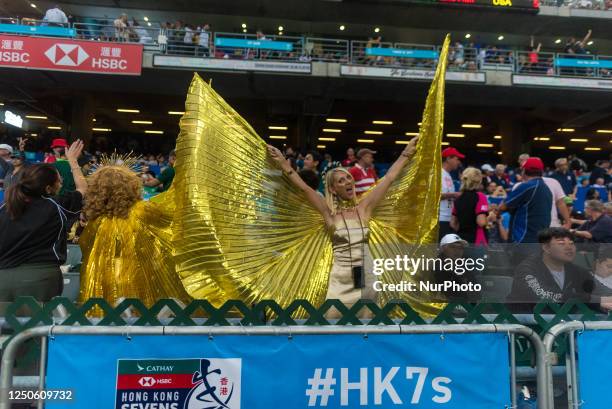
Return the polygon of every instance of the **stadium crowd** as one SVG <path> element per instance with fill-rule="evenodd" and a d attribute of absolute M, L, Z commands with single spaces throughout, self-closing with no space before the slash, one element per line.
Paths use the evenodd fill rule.
<path fill-rule="evenodd" d="M 454 147 L 442 149 L 441 192 L 439 218 L 439 238 L 442 255 L 446 246 L 487 249 L 506 244 L 515 245 L 512 263 L 527 268 L 526 280 L 532 280 L 541 263 L 562 272 L 569 261 L 533 260 L 540 254 L 564 254 L 560 249 L 557 253 L 535 251 L 529 245 L 571 247 L 579 242 L 595 244 L 594 256 L 601 275 L 599 282 L 612 293 L 612 247 L 600 247 L 612 243 L 612 170 L 608 159 L 599 160 L 590 168 L 577 156 L 556 159 L 553 169 L 546 170 L 542 159 L 523 154 L 518 157 L 517 167 L 503 164 L 464 167 L 465 155 Z M 37 262 L 49 263 L 48 255 L 41 249 L 49 247 L 45 240 L 51 240 L 53 251 L 65 252 L 67 241 L 76 243 L 88 220 L 81 213 L 87 189 L 83 176 L 93 173 L 100 163 L 101 153 L 81 152 L 84 146 L 70 146 L 65 139 L 55 138 L 41 164 L 27 163 L 26 158 L 27 139 L 18 139 L 18 147 L 0 143 L 0 198 L 20 202 L 18 214 L 8 214 L 5 205 L 0 210 L 0 230 L 7 232 L 0 240 L 0 269 L 12 267 L 16 264 Z M 348 148 L 345 157 L 339 160 L 330 154 L 285 147 L 283 154 L 307 185 L 322 194 L 326 172 L 338 166 L 346 167 L 355 183 L 355 191 L 358 197 L 366 193 L 387 170 L 383 163 L 377 169 L 375 161 L 377 152 L 367 148 L 356 149 Z M 145 200 L 170 188 L 174 175 L 175 153 L 166 154 L 146 154 L 137 159 L 135 169 L 142 178 L 142 196 Z M 571 281 L 561 279 L 550 292 L 552 300 L 559 301 L 571 295 L 563 290 Z M 554 286 L 546 275 L 537 284 Z M 526 288 L 535 288 L 532 282 L 516 291 L 524 293 Z M 42 286 L 46 290 L 36 294 L 44 297 L 50 287 Z M 57 212 L 63 215 L 58 225 Z M 29 217 L 16 221 L 23 214 Z"/>

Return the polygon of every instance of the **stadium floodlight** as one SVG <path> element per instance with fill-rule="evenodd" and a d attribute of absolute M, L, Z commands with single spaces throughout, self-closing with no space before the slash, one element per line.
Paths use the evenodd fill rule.
<path fill-rule="evenodd" d="M 395 143 L 398 144 L 404 144 L 404 145 L 409 143 L 409 141 L 403 140 L 396 140 Z"/>
<path fill-rule="evenodd" d="M 323 132 L 334 133 L 341 133 L 342 131 L 341 129 L 333 128 L 323 128 Z"/>
<path fill-rule="evenodd" d="M 371 123 L 378 125 L 393 125 L 393 121 L 379 120 L 375 120 Z"/>
<path fill-rule="evenodd" d="M 467 39 L 471 38 L 471 34 L 469 33 L 468 32 L 465 36 L 466 40 Z"/>
<path fill-rule="evenodd" d="M 591 41 L 587 42 L 588 47 L 589 46 L 594 44 L 594 41 L 593 40 L 589 40 Z"/>
<path fill-rule="evenodd" d="M 244 29 L 248 28 L 247 27 L 247 24 L 246 23 L 242 23 L 241 27 Z"/>
<path fill-rule="evenodd" d="M 151 22 L 147 22 L 147 24 L 150 28 L 152 26 Z"/>
<path fill-rule="evenodd" d="M 612 133 L 612 130 L 603 129 L 599 129 L 595 132 L 600 133 Z"/>
<path fill-rule="evenodd" d="M 145 130 L 145 133 L 148 134 L 163 134 L 164 132 L 165 131 L 157 130 Z"/>
<path fill-rule="evenodd" d="M 482 128 L 482 125 L 478 124 L 462 124 L 461 126 L 464 128 L 473 128 L 478 129 Z"/>
<path fill-rule="evenodd" d="M 374 140 L 372 139 L 357 139 L 357 142 L 360 143 L 364 143 L 369 144 L 374 143 Z"/>
<path fill-rule="evenodd" d="M 243 33 L 247 33 L 247 29 L 245 29 L 247 28 L 243 29 Z"/>
<path fill-rule="evenodd" d="M 575 132 L 575 129 L 573 128 L 559 128 L 558 127 L 557 132 Z"/>
<path fill-rule="evenodd" d="M 97 132 L 110 132 L 113 130 L 109 128 L 92 128 L 92 131 Z"/>
<path fill-rule="evenodd" d="M 372 135 L 381 135 L 384 133 L 381 131 L 375 131 L 368 130 L 364 131 L 365 134 Z"/>
<path fill-rule="evenodd" d="M 498 151 L 497 153 L 498 155 L 502 155 L 502 151 Z"/>
<path fill-rule="evenodd" d="M 132 120 L 134 121 L 130 121 L 134 124 L 145 124 L 149 125 L 154 123 L 152 121 L 140 120 Z"/>
<path fill-rule="evenodd" d="M 26 115 L 25 118 L 32 119 L 38 119 L 45 120 L 49 118 L 47 116 L 33 115 Z"/>
<path fill-rule="evenodd" d="M 504 40 L 505 37 L 503 35 L 499 35 L 501 36 L 498 36 L 498 40 L 500 41 Z"/>
<path fill-rule="evenodd" d="M 59 126 L 48 126 L 47 129 L 54 130 L 60 130 L 63 129 Z"/>
<path fill-rule="evenodd" d="M 316 147 L 319 149 L 325 149 L 326 147 L 326 145 L 317 145 Z"/>
<path fill-rule="evenodd" d="M 417 136 L 420 134 L 417 132 L 406 132 L 405 135 L 408 136 Z"/>
<path fill-rule="evenodd" d="M 269 138 L 270 139 L 282 140 L 286 140 L 287 138 L 286 136 L 278 135 L 270 135 Z"/>
<path fill-rule="evenodd" d="M 552 150 L 564 150 L 567 149 L 563 146 L 549 146 L 549 149 Z"/>
<path fill-rule="evenodd" d="M 555 44 L 559 44 L 563 41 L 559 38 L 555 40 Z"/>
<path fill-rule="evenodd" d="M 183 111 L 168 111 L 168 114 L 171 115 L 183 115 L 186 113 Z"/>
<path fill-rule="evenodd" d="M 464 138 L 465 136 L 465 134 L 451 133 L 447 133 L 446 135 L 447 137 L 458 138 Z"/>
<path fill-rule="evenodd" d="M 479 143 L 475 146 L 483 148 L 493 148 L 494 146 L 493 144 L 485 143 Z"/>
<path fill-rule="evenodd" d="M 502 139 L 502 136 L 500 135 L 495 135 L 494 138 L 495 139 L 500 140 L 498 139 Z"/>
<path fill-rule="evenodd" d="M 282 32 L 283 30 L 284 32 L 284 28 L 282 25 L 278 27 L 278 31 Z"/>
<path fill-rule="evenodd" d="M 442 144 L 440 145 L 444 146 L 448 146 L 449 144 L 449 142 L 447 142 L 444 141 L 440 143 Z"/>
<path fill-rule="evenodd" d="M 377 26 L 374 30 L 375 33 L 379 33 L 380 32 L 380 28 L 378 27 Z"/>
<path fill-rule="evenodd" d="M 585 147 L 585 151 L 599 151 L 602 149 L 599 147 Z"/>
<path fill-rule="evenodd" d="M 33 8 L 37 8 L 37 6 L 33 3 L 32 3 L 29 5 Z"/>
<path fill-rule="evenodd" d="M 329 122 L 346 123 L 347 121 L 347 119 L 341 118 L 326 118 L 326 121 Z"/>
<path fill-rule="evenodd" d="M 149 18 L 146 16 L 144 16 L 144 20 L 145 22 L 149 22 Z"/>
<path fill-rule="evenodd" d="M 340 25 L 339 29 L 340 31 L 344 31 L 346 27 L 344 26 L 346 25 Z"/>
<path fill-rule="evenodd" d="M 536 137 L 532 140 L 537 141 L 550 141 L 550 138 L 548 137 Z"/>
<path fill-rule="evenodd" d="M 117 112 L 126 113 L 140 113 L 140 110 L 136 109 L 119 108 L 118 107 Z"/>
<path fill-rule="evenodd" d="M 286 126 L 268 126 L 268 129 L 271 130 L 286 130 L 289 128 Z"/>
<path fill-rule="evenodd" d="M 336 140 L 336 138 L 328 137 L 319 137 L 318 141 L 319 140 L 320 141 L 335 142 Z"/>
<path fill-rule="evenodd" d="M 574 138 L 570 139 L 570 142 L 577 142 L 584 143 L 588 142 L 588 139 L 584 138 Z"/>

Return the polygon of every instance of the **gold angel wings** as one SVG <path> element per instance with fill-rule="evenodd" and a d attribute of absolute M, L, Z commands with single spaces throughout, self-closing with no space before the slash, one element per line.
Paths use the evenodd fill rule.
<path fill-rule="evenodd" d="M 306 299 L 317 305 L 324 301 L 332 260 L 331 242 L 322 218 L 272 162 L 266 151 L 266 144 L 246 121 L 195 73 L 188 92 L 185 113 L 180 122 L 180 132 L 177 142 L 176 177 L 170 190 L 156 198 L 155 202 L 172 214 L 172 244 L 176 269 L 188 293 L 195 298 L 206 298 L 216 303 L 235 298 L 250 302 L 272 298 L 284 306 L 296 299 Z M 426 101 L 417 153 L 392 186 L 370 222 L 371 236 L 369 247 L 374 258 L 393 258 L 398 254 L 411 254 L 437 238 L 438 213 L 441 178 L 440 150 L 444 115 L 444 92 L 446 63 L 439 63 Z M 442 305 L 431 303 L 417 295 L 407 297 L 414 309 L 425 313 L 435 313 Z M 388 272 L 382 279 L 391 282 L 402 280 L 415 281 L 415 277 L 399 272 Z M 447 36 L 438 61 L 446 62 L 449 40 Z M 393 297 L 384 293 L 383 302 Z"/>

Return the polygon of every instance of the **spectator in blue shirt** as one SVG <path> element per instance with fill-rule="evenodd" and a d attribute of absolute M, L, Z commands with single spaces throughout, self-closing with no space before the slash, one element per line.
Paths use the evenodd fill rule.
<path fill-rule="evenodd" d="M 518 244 L 531 243 L 538 243 L 538 232 L 549 227 L 551 222 L 551 210 L 553 198 L 550 190 L 547 186 L 542 178 L 544 169 L 544 165 L 541 159 L 536 157 L 531 157 L 522 164 L 522 180 L 525 182 L 520 184 L 517 188 L 510 192 L 504 203 L 500 207 L 500 211 L 509 211 L 511 215 L 510 228 L 510 242 Z"/>
<path fill-rule="evenodd" d="M 550 177 L 556 179 L 561 185 L 565 194 L 568 196 L 576 197 L 575 196 L 577 188 L 577 183 L 576 178 L 573 172 L 569 168 L 569 163 L 567 158 L 560 158 L 555 161 L 555 166 L 556 170 L 551 173 Z"/>

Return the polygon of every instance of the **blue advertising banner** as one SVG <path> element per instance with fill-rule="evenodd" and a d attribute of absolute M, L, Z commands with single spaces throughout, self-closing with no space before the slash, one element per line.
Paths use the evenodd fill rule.
<path fill-rule="evenodd" d="M 35 26 L 12 24 L 0 24 L 0 32 L 4 33 L 19 34 L 37 35 L 46 36 L 69 37 L 74 37 L 76 33 L 75 29 L 71 28 L 64 27 L 46 26 Z"/>
<path fill-rule="evenodd" d="M 291 51 L 293 50 L 293 44 L 289 42 L 266 40 L 254 40 L 230 38 L 217 37 L 215 40 L 215 46 L 219 47 L 240 48 L 265 49 L 266 50 Z"/>
<path fill-rule="evenodd" d="M 432 59 L 438 59 L 438 52 L 431 50 L 418 50 L 406 49 L 390 48 L 376 47 L 374 48 L 366 48 L 366 55 L 371 56 L 379 56 L 394 57 L 409 58 Z"/>
<path fill-rule="evenodd" d="M 581 408 L 588 409 L 609 409 L 611 405 L 609 376 L 612 372 L 612 330 L 599 330 L 597 331 L 585 331 L 579 334 L 577 338 L 577 343 L 579 355 L 578 363 L 579 375 L 579 399 L 581 402 Z"/>
<path fill-rule="evenodd" d="M 559 67 L 594 68 L 604 68 L 608 69 L 612 68 L 612 60 L 598 60 L 582 59 L 560 58 L 556 58 L 555 61 L 555 65 Z"/>
<path fill-rule="evenodd" d="M 46 408 L 131 409 L 195 409 L 210 408 L 241 409 L 298 408 L 409 408 L 481 409 L 502 408 L 510 404 L 508 334 L 428 334 L 312 335 L 276 336 L 272 335 L 158 336 L 134 336 L 129 340 L 122 336 L 95 336 L 59 335 L 49 341 L 47 390 L 70 389 L 72 401 L 47 402 Z"/>

